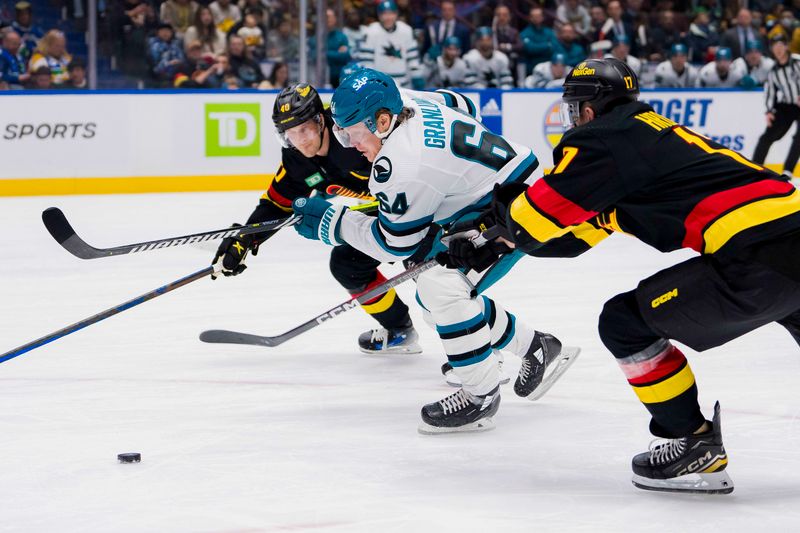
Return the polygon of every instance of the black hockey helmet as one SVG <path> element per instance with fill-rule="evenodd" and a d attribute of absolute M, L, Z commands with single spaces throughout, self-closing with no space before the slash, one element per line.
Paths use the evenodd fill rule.
<path fill-rule="evenodd" d="M 279 134 L 284 132 L 288 129 L 303 123 L 313 118 L 323 112 L 323 104 L 317 91 L 308 83 L 296 83 L 290 85 L 282 90 L 277 97 L 274 104 L 272 117 L 275 128 Z"/>
<path fill-rule="evenodd" d="M 562 121 L 567 128 L 575 125 L 580 115 L 580 104 L 584 102 L 589 103 L 598 116 L 609 111 L 618 104 L 634 101 L 638 98 L 639 90 L 638 80 L 635 73 L 626 63 L 615 58 L 589 59 L 578 64 L 568 75 L 563 85 Z"/>

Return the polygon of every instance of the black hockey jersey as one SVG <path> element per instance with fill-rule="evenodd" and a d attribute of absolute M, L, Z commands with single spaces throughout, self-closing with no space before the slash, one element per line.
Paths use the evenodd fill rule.
<path fill-rule="evenodd" d="M 551 174 L 537 181 L 510 205 L 507 223 L 520 249 L 535 255 L 542 244 L 555 238 L 574 239 L 582 236 L 584 251 L 605 237 L 603 230 L 626 232 L 663 252 L 687 247 L 703 254 L 730 251 L 800 229 L 800 192 L 776 174 L 735 152 L 656 113 L 645 103 L 633 102 L 621 106 L 587 124 L 568 131 L 554 151 L 555 168 Z"/>

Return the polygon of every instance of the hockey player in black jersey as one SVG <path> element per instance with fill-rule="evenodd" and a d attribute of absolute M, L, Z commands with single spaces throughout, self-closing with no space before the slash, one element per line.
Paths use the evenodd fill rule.
<path fill-rule="evenodd" d="M 625 232 L 665 253 L 680 248 L 693 248 L 700 255 L 661 271 L 639 283 L 637 289 L 615 296 L 606 303 L 599 319 L 599 336 L 614 356 L 632 388 L 651 415 L 650 431 L 665 440 L 633 458 L 634 485 L 651 490 L 729 493 L 734 487 L 725 470 L 729 460 L 722 442 L 718 403 L 710 422 L 701 414 L 694 375 L 683 353 L 670 341 L 675 340 L 699 351 L 719 346 L 767 323 L 778 322 L 800 343 L 800 192 L 771 171 L 657 113 L 649 105 L 637 101 L 639 84 L 633 71 L 615 58 L 580 63 L 565 80 L 562 107 L 570 128 L 554 151 L 554 171 L 527 188 L 502 187 L 495 192 L 493 205 L 479 221 L 487 226 L 497 225 L 503 236 L 500 242 L 477 249 L 465 240 L 451 242 L 448 263 L 469 265 L 514 246 L 532 255 L 574 255 L 591 248 L 611 232 Z"/>
<path fill-rule="evenodd" d="M 247 220 L 248 224 L 283 218 L 292 214 L 292 201 L 299 197 L 306 197 L 316 191 L 321 193 L 368 197 L 368 182 L 372 164 L 355 149 L 342 147 L 330 130 L 333 122 L 329 111 L 324 108 L 319 95 L 311 85 L 302 83 L 289 86 L 278 95 L 275 101 L 272 118 L 282 144 L 282 161 L 274 179 Z M 393 289 L 363 305 L 363 309 L 377 320 L 381 327 L 364 333 L 358 339 L 359 349 L 366 353 L 421 353 L 407 306 Z M 386 278 L 378 271 L 379 262 L 350 246 L 345 245 L 333 248 L 330 260 L 330 270 L 335 279 L 352 294 L 360 293 L 384 282 Z M 249 251 L 256 255 L 260 245 L 272 236 L 275 232 L 224 239 L 211 263 L 222 263 L 222 273 L 226 276 L 236 276 L 246 269 L 244 262 Z"/>

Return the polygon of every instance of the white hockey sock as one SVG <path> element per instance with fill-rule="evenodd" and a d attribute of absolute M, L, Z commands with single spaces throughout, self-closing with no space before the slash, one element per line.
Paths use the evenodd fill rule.
<path fill-rule="evenodd" d="M 490 328 L 492 348 L 496 350 L 507 350 L 521 357 L 526 353 L 533 339 L 535 332 L 530 326 L 518 320 L 513 314 L 509 313 L 501 306 L 486 296 L 480 296 L 478 300 L 483 312 L 486 321 Z"/>

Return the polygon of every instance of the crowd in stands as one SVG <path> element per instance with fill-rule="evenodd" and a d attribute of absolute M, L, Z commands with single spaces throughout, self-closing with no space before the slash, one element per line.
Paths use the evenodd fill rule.
<path fill-rule="evenodd" d="M 588 57 L 614 56 L 628 63 L 640 76 L 642 86 L 671 87 L 761 87 L 772 64 L 773 43 L 783 42 L 792 53 L 800 53 L 800 0 L 737 0 L 500 0 L 332 0 L 325 14 L 326 38 L 324 45 L 327 73 L 324 83 L 336 88 L 341 77 L 357 66 L 370 66 L 390 74 L 405 87 L 532 88 L 558 87 L 570 70 Z M 299 2 L 290 0 L 106 0 L 100 2 L 101 51 L 112 57 L 113 69 L 150 87 L 278 89 L 297 79 L 300 45 L 298 33 Z M 57 28 L 41 28 L 31 3 L 22 0 L 0 16 L 0 89 L 86 88 L 86 61 L 69 54 L 63 32 Z M 308 60 L 313 62 L 316 51 L 314 13 L 308 12 Z M 66 6 L 64 12 L 73 17 L 86 15 Z M 60 1 L 65 5 L 81 6 L 81 0 Z"/>

